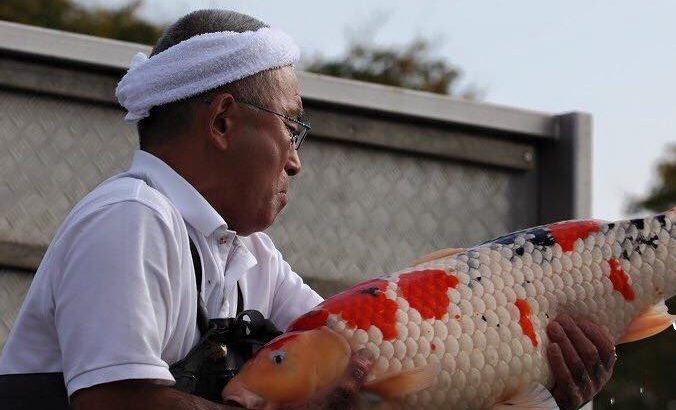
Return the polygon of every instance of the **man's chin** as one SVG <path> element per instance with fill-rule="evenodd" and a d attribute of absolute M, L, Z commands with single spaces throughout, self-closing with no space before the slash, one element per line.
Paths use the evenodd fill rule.
<path fill-rule="evenodd" d="M 274 210 L 270 210 L 264 217 L 260 218 L 256 227 L 251 232 L 245 233 L 237 233 L 241 236 L 248 236 L 254 233 L 258 232 L 262 232 L 269 228 L 272 225 L 283 208 L 283 206 Z"/>
<path fill-rule="evenodd" d="M 275 197 L 272 203 L 272 208 L 270 212 L 271 219 L 269 224 L 272 224 L 276 218 L 286 206 L 288 202 L 288 194 L 284 192 L 279 192 Z"/>

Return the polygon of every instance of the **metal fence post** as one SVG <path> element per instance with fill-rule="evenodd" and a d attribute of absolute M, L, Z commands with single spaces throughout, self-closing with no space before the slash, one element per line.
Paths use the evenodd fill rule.
<path fill-rule="evenodd" d="M 541 146 L 540 177 L 540 223 L 546 223 L 568 219 L 587 218 L 591 216 L 592 192 L 592 116 L 586 113 L 574 112 L 555 116 L 555 133 L 558 138 L 554 141 L 543 141 Z"/>

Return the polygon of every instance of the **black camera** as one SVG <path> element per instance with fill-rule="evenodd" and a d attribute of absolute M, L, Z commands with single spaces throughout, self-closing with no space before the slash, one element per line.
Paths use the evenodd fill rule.
<path fill-rule="evenodd" d="M 176 381 L 174 388 L 218 403 L 222 402 L 221 393 L 224 387 L 239 371 L 247 360 L 261 347 L 282 333 L 275 326 L 270 320 L 264 318 L 260 312 L 253 310 L 245 310 L 234 318 L 210 319 L 208 329 L 197 344 L 184 359 L 170 366 L 170 371 Z"/>

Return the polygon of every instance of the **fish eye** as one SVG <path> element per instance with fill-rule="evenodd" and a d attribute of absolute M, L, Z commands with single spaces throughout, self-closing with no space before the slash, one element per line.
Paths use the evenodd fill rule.
<path fill-rule="evenodd" d="M 285 355 L 284 351 L 279 350 L 271 353 L 270 356 L 271 360 L 276 364 L 278 364 L 278 365 L 282 363 L 285 357 Z"/>

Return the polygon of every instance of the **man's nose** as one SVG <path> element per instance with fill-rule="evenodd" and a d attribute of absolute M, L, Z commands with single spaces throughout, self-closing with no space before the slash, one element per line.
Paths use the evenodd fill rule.
<path fill-rule="evenodd" d="M 290 176 L 294 176 L 300 173 L 301 168 L 301 164 L 297 149 L 292 148 L 285 169 L 286 173 Z"/>

